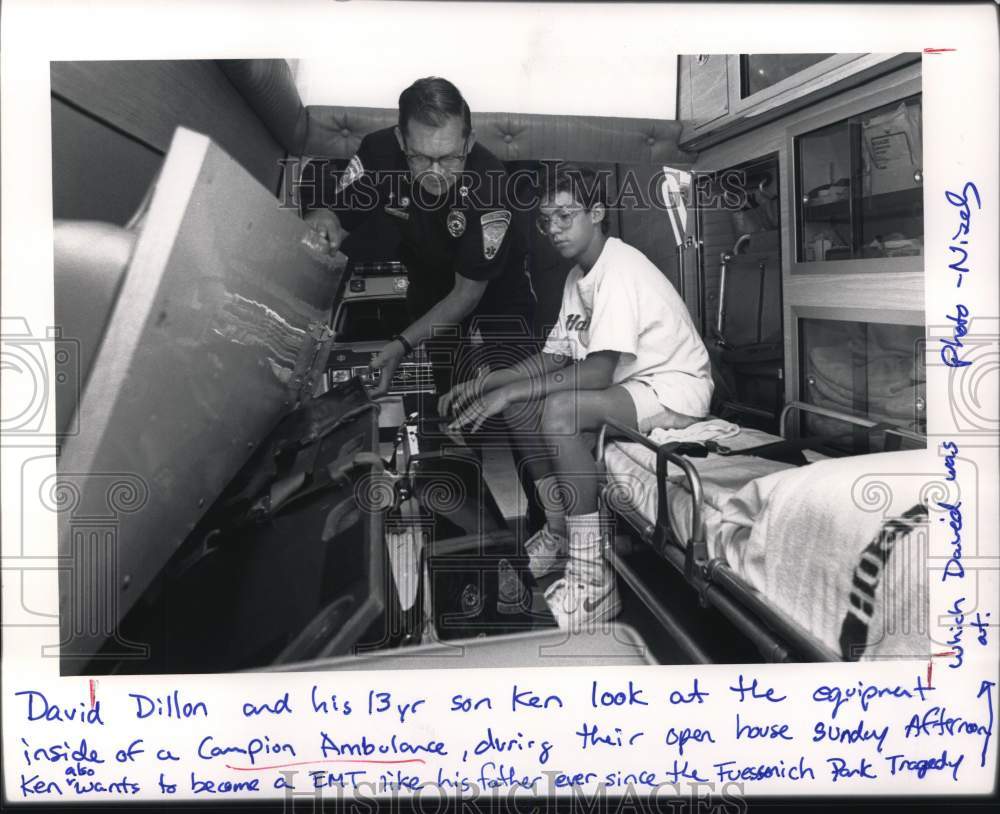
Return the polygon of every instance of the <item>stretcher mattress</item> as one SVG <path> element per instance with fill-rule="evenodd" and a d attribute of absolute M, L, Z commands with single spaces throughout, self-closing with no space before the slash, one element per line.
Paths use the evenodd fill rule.
<path fill-rule="evenodd" d="M 709 557 L 723 559 L 734 573 L 802 628 L 846 659 L 910 656 L 924 658 L 927 652 L 926 493 L 945 487 L 925 449 L 827 460 L 810 452 L 811 465 L 802 467 L 750 457 L 711 456 L 690 460 L 703 479 L 706 538 Z M 605 452 L 611 509 L 654 523 L 657 509 L 655 454 L 639 444 L 611 441 Z M 677 466 L 669 468 L 667 496 L 671 527 L 677 541 L 686 546 L 690 534 L 692 497 Z M 757 431 L 745 430 L 725 442 L 731 449 L 744 449 L 778 439 Z"/>

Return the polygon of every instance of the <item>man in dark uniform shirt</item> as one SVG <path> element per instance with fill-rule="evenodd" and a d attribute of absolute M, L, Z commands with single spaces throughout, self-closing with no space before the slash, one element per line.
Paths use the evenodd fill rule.
<path fill-rule="evenodd" d="M 410 283 L 406 297 L 412 323 L 384 346 L 371 363 L 382 372 L 374 397 L 387 394 L 395 368 L 416 346 L 427 341 L 439 394 L 475 375 L 481 361 L 504 367 L 534 353 L 529 336 L 535 300 L 524 264 L 525 242 L 512 226 L 512 212 L 506 198 L 504 166 L 491 152 L 476 143 L 469 108 L 457 88 L 445 79 L 431 77 L 418 80 L 399 96 L 399 124 L 367 135 L 340 178 L 331 207 L 312 211 L 306 216 L 319 239 L 335 251 L 349 232 L 378 210 L 387 213 L 400 229 L 401 259 L 408 268 Z M 469 333 L 474 327 L 485 342 L 476 356 L 470 356 Z"/>

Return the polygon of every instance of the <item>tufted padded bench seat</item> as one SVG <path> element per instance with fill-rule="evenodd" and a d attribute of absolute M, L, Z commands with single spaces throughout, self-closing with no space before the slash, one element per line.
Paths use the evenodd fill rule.
<path fill-rule="evenodd" d="M 477 140 L 503 161 L 558 159 L 585 162 L 608 161 L 610 157 L 619 162 L 650 164 L 689 165 L 694 157 L 677 146 L 681 128 L 681 122 L 666 120 L 474 111 L 472 117 Z M 394 109 L 327 106 L 309 106 L 307 110 L 306 136 L 301 154 L 349 159 L 359 146 L 362 137 L 369 132 L 396 124 L 398 112 Z"/>
<path fill-rule="evenodd" d="M 473 111 L 473 124 L 478 140 L 502 161 L 557 159 L 585 162 L 614 160 L 623 163 L 689 165 L 695 157 L 677 146 L 683 124 L 671 120 Z M 275 138 L 291 156 L 318 156 L 348 160 L 355 152 L 365 134 L 397 123 L 396 109 L 321 105 L 303 106 L 289 66 L 283 59 L 266 60 L 221 60 L 217 63 Z"/>

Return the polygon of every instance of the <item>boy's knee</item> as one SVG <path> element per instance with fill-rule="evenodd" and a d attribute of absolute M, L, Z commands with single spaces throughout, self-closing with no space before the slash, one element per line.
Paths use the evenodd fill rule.
<path fill-rule="evenodd" d="M 545 398 L 542 415 L 542 431 L 549 435 L 566 435 L 575 434 L 578 429 L 578 420 L 576 394 L 572 391 L 561 391 L 550 395 Z"/>
<path fill-rule="evenodd" d="M 540 425 L 540 418 L 542 411 L 542 404 L 537 401 L 522 401 L 508 405 L 501 413 L 502 418 L 511 432 L 517 434 L 526 434 L 536 432 Z"/>

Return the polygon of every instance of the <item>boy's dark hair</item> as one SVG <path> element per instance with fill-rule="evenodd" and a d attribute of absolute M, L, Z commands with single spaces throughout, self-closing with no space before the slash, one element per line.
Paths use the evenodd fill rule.
<path fill-rule="evenodd" d="M 560 192 L 567 192 L 573 196 L 573 200 L 589 211 L 599 203 L 604 209 L 605 215 L 601 222 L 602 233 L 608 234 L 610 227 L 608 181 L 608 171 L 598 171 L 586 166 L 568 163 L 562 163 L 556 166 L 547 165 L 541 191 L 541 200 L 551 200 Z"/>
<path fill-rule="evenodd" d="M 417 80 L 400 94 L 398 108 L 398 122 L 400 130 L 405 136 L 407 125 L 412 119 L 431 127 L 441 127 L 448 116 L 459 116 L 463 120 L 463 137 L 468 137 L 471 131 L 471 115 L 470 110 L 458 88 L 448 80 L 438 77 L 426 77 Z"/>

